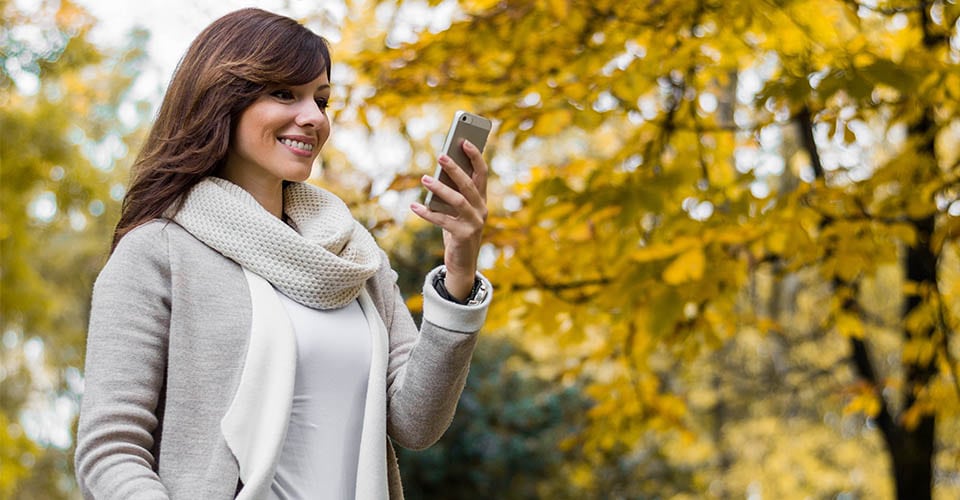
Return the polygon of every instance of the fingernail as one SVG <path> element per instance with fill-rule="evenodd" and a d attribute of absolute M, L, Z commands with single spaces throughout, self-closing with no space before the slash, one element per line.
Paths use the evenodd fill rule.
<path fill-rule="evenodd" d="M 439 157 L 438 161 L 441 163 L 445 164 L 450 161 L 450 157 L 444 154 L 443 154 Z"/>
<path fill-rule="evenodd" d="M 423 175 L 422 178 L 422 182 L 426 184 L 428 184 L 432 183 L 434 179 L 431 176 L 427 175 Z"/>

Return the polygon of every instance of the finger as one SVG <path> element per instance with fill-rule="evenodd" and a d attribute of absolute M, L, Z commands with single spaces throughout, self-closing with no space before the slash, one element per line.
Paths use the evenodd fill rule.
<path fill-rule="evenodd" d="M 423 219 L 435 225 L 442 227 L 452 216 L 437 212 L 431 210 L 425 206 L 419 203 L 411 203 L 410 208 L 414 213 Z"/>
<path fill-rule="evenodd" d="M 461 147 L 470 160 L 473 167 L 473 179 L 477 187 L 479 193 L 484 201 L 486 200 L 486 192 L 488 173 L 488 166 L 484 159 L 480 150 L 474 144 L 465 139 Z"/>
<path fill-rule="evenodd" d="M 441 167 L 447 174 L 458 188 L 457 190 L 464 196 L 471 205 L 475 206 L 479 206 L 483 204 L 484 198 L 474 180 L 454 161 L 448 155 L 442 155 L 438 160 Z"/>
<path fill-rule="evenodd" d="M 472 205 L 461 192 L 430 176 L 424 175 L 421 179 L 422 184 L 437 197 L 451 207 L 454 212 L 453 217 L 458 218 L 469 218 L 471 213 L 477 213 L 479 208 Z M 479 196 L 474 192 L 474 197 Z M 479 206 L 484 208 L 484 205 Z"/>
<path fill-rule="evenodd" d="M 439 212 L 433 211 L 419 203 L 411 203 L 410 210 L 423 219 L 445 230 L 456 238 L 464 238 L 475 232 L 475 228 L 472 228 L 470 224 L 449 215 Z"/>

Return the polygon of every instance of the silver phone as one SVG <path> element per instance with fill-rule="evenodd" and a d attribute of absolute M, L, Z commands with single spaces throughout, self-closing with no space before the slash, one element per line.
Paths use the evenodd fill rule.
<path fill-rule="evenodd" d="M 493 124 L 489 119 L 462 110 L 456 112 L 440 152 L 448 156 L 470 176 L 472 176 L 473 170 L 472 164 L 462 149 L 462 140 L 468 140 L 482 152 Z M 438 197 L 434 197 L 432 191 L 427 190 L 424 205 L 435 211 L 449 214 L 453 214 L 453 208 Z M 438 164 L 434 177 L 455 190 L 460 191 L 454 182 Z"/>

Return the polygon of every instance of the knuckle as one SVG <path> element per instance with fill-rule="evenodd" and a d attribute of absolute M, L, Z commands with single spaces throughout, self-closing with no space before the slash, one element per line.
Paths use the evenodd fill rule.
<path fill-rule="evenodd" d="M 466 198 L 461 195 L 462 196 L 458 196 L 453 205 L 458 208 L 462 210 L 467 208 L 470 206 Z"/>

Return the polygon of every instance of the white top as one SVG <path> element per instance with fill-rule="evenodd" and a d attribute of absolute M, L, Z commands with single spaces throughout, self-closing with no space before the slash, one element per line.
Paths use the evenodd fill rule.
<path fill-rule="evenodd" d="M 355 493 L 366 393 L 372 353 L 370 330 L 358 301 L 354 301 L 339 309 L 319 310 L 306 307 L 277 292 L 278 296 L 288 314 L 295 333 L 297 348 L 297 363 L 292 407 L 286 436 L 278 462 L 269 498 L 279 500 L 322 499 L 354 499 Z"/>

